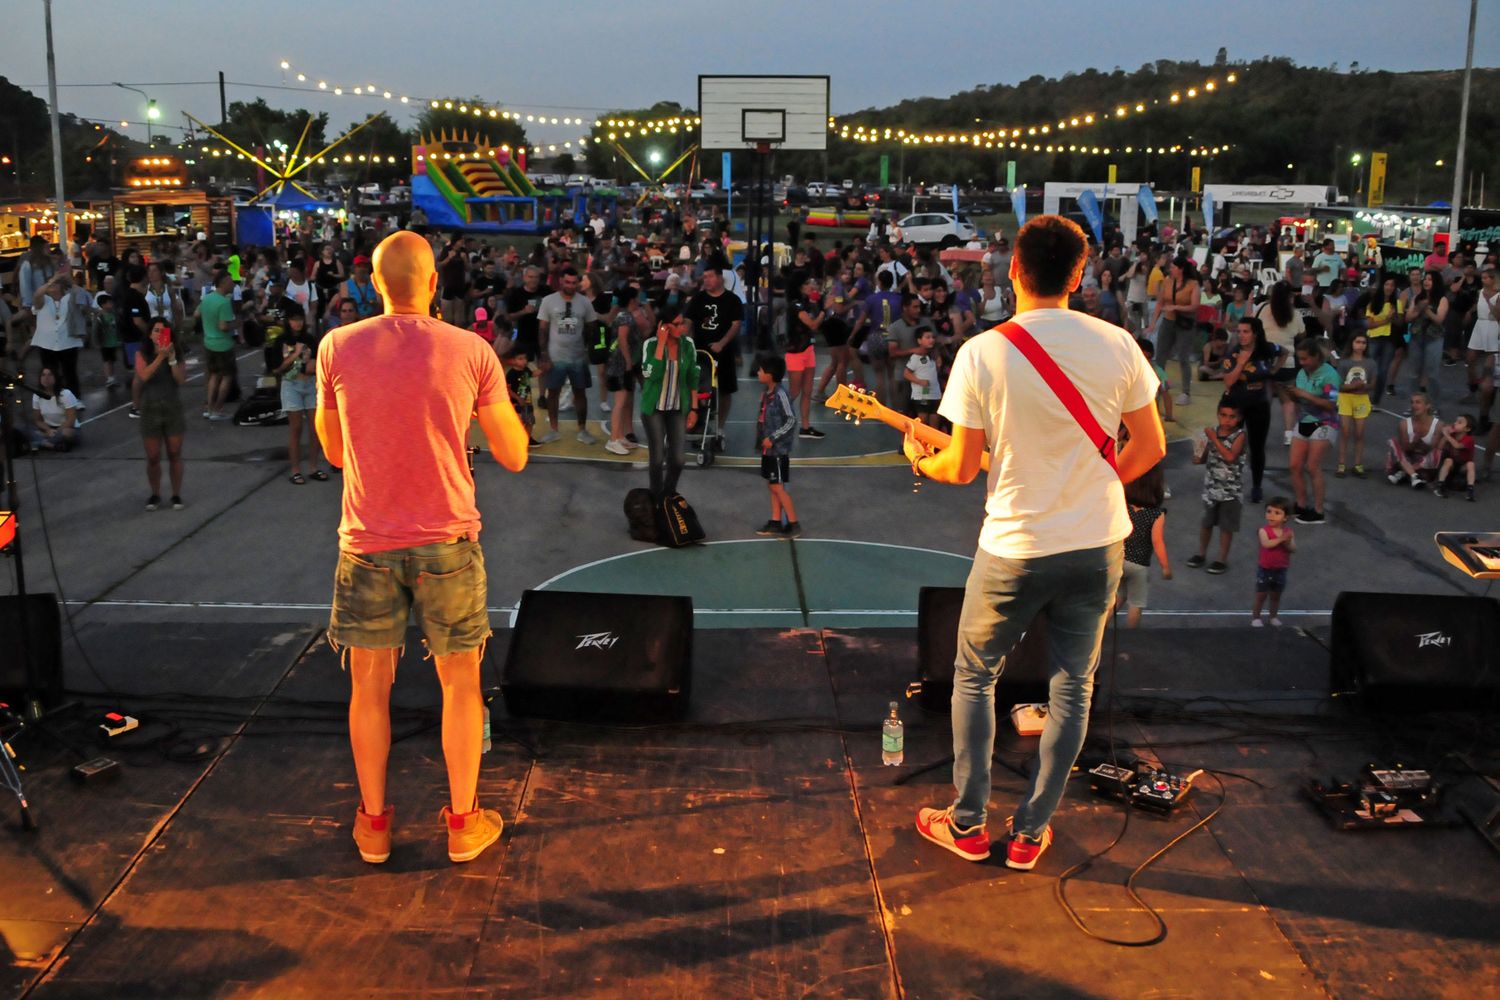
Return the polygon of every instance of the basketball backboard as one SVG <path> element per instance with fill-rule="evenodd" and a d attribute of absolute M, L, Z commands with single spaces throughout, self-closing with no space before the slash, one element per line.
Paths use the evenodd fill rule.
<path fill-rule="evenodd" d="M 827 144 L 830 83 L 829 76 L 716 76 L 700 75 L 698 109 L 702 121 L 700 146 L 706 150 L 754 149 L 763 144 L 783 150 L 824 150 Z"/>

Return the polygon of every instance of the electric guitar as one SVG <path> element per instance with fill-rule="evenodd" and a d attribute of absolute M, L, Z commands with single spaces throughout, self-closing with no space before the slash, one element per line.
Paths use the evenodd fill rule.
<path fill-rule="evenodd" d="M 866 418 L 878 420 L 905 434 L 909 433 L 922 443 L 939 452 L 952 444 L 951 436 L 893 410 L 880 403 L 873 392 L 840 384 L 824 405 L 858 422 Z M 981 469 L 988 471 L 990 464 L 990 457 L 987 451 L 981 455 Z"/>

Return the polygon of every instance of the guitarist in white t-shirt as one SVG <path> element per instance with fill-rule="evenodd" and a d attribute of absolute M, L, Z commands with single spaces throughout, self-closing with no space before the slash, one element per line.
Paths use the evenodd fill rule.
<path fill-rule="evenodd" d="M 951 445 L 938 453 L 909 434 L 905 448 L 916 472 L 943 483 L 968 484 L 989 456 L 986 515 L 961 614 L 952 701 L 957 799 L 946 809 L 921 809 L 916 824 L 921 835 L 967 860 L 981 861 L 991 853 L 985 825 L 995 724 L 994 687 L 1005 657 L 1040 612 L 1047 612 L 1054 673 L 1038 768 L 1013 815 L 1006 864 L 1014 869 L 1031 870 L 1052 840 L 1050 823 L 1083 742 L 1102 634 L 1122 573 L 1122 543 L 1132 529 L 1122 487 L 1158 464 L 1165 454 L 1165 437 L 1154 403 L 1159 381 L 1127 331 L 1067 308 L 1068 294 L 1080 285 L 1087 244 L 1081 228 L 1060 216 L 1044 215 L 1027 222 L 1016 239 L 1010 270 L 1016 293 L 1016 320 L 969 339 L 957 354 L 938 412 L 955 427 Z M 1117 451 L 1114 435 L 1123 422 L 1130 443 Z"/>

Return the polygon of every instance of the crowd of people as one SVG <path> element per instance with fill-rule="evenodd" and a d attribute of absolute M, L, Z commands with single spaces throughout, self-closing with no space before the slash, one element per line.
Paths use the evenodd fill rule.
<path fill-rule="evenodd" d="M 824 436 L 813 405 L 846 383 L 875 392 L 887 404 L 933 426 L 959 345 L 1007 319 L 1016 307 L 1005 236 L 991 238 L 981 259 L 949 264 L 932 248 L 882 242 L 874 235 L 822 242 L 790 225 L 789 249 L 769 285 L 753 296 L 744 261 L 732 262 L 723 222 L 685 214 L 627 237 L 598 215 L 576 229 L 564 227 L 523 254 L 515 245 L 423 229 L 438 265 L 437 313 L 494 345 L 535 449 L 561 440 L 565 418 L 577 443 L 623 457 L 647 448 L 653 491 L 674 490 L 691 432 L 716 434 L 720 449 L 741 379 L 756 377 L 758 358 L 775 354 L 786 366 L 779 384 L 796 419 L 794 437 L 815 445 Z M 1069 307 L 1125 328 L 1135 336 L 1161 377 L 1160 411 L 1168 422 L 1197 395 L 1222 400 L 1236 415 L 1250 503 L 1260 503 L 1275 410 L 1292 474 L 1292 520 L 1312 525 L 1326 518 L 1327 466 L 1337 479 L 1381 468 L 1390 481 L 1475 498 L 1476 483 L 1488 477 L 1499 430 L 1492 420 L 1500 295 L 1493 266 L 1478 267 L 1472 246 L 1434 252 L 1404 276 L 1387 275 L 1366 247 L 1307 246 L 1266 229 L 1251 228 L 1217 236 L 1166 224 L 1128 245 L 1115 230 L 1091 248 Z M 1 316 L 11 357 L 34 347 L 56 397 L 34 410 L 25 435 L 33 448 L 76 448 L 84 397 L 77 361 L 86 344 L 97 349 L 106 389 L 129 383 L 130 415 L 171 454 L 180 453 L 183 421 L 161 415 L 177 403 L 168 379 L 142 377 L 152 363 L 178 367 L 198 348 L 207 378 L 204 420 L 227 421 L 243 388 L 235 354 L 244 345 L 262 347 L 288 421 L 291 484 L 328 478 L 309 415 L 317 407 L 313 362 L 319 338 L 335 327 L 380 313 L 368 256 L 384 231 L 308 221 L 285 230 L 276 246 L 215 254 L 204 240 L 156 244 L 118 256 L 99 239 L 85 239 L 77 263 L 36 240 L 20 264 L 15 298 Z M 1396 436 L 1372 457 L 1363 430 L 1374 407 L 1408 398 Z M 1467 396 L 1443 400 L 1438 372 L 1455 365 L 1466 367 Z M 665 395 L 659 382 L 668 345 L 690 348 Z M 1237 527 L 1235 514 L 1222 511 L 1203 529 Z M 1491 445 L 1477 462 L 1475 441 L 1487 435 Z M 589 419 L 593 394 L 603 420 Z"/>

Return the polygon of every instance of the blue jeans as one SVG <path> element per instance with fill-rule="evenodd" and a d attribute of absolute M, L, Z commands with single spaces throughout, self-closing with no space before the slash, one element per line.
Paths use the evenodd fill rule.
<path fill-rule="evenodd" d="M 1444 342 L 1442 337 L 1430 337 L 1424 342 L 1420 343 L 1414 340 L 1408 344 L 1408 372 L 1412 380 L 1413 386 L 1420 386 L 1424 378 L 1426 382 L 1425 390 L 1435 411 L 1439 409 L 1439 398 L 1440 378 L 1443 358 Z"/>
<path fill-rule="evenodd" d="M 658 501 L 676 492 L 678 481 L 686 462 L 685 441 L 686 410 L 678 409 L 670 411 L 656 410 L 642 413 L 641 417 L 648 444 L 650 492 Z"/>
<path fill-rule="evenodd" d="M 1051 664 L 1049 718 L 1040 740 L 1039 765 L 1014 815 L 1013 832 L 1038 840 L 1058 805 L 1086 735 L 1092 689 L 1105 623 L 1122 575 L 1123 545 L 1118 544 L 1028 559 L 1004 559 L 979 549 L 969 575 L 958 630 L 952 712 L 954 748 L 955 822 L 960 828 L 984 823 L 991 786 L 991 760 L 995 735 L 994 691 L 1006 657 L 1040 610 L 1048 612 L 1048 653 Z"/>

